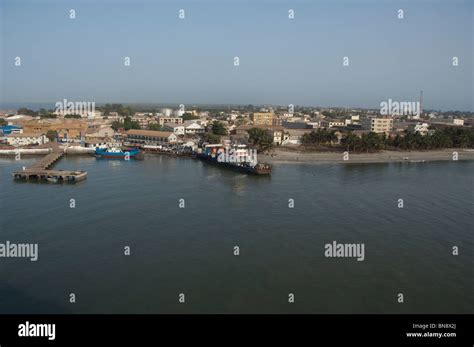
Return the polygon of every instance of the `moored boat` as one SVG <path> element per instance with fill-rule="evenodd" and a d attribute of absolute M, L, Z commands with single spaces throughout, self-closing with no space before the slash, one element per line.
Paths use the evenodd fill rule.
<path fill-rule="evenodd" d="M 108 148 L 96 148 L 95 152 L 95 156 L 100 158 L 121 159 L 128 159 L 137 157 L 140 153 L 140 151 L 138 148 L 134 148 L 126 150 L 122 150 L 121 148 L 115 147 L 112 147 Z"/>
<path fill-rule="evenodd" d="M 203 152 L 197 154 L 195 157 L 209 164 L 228 169 L 242 173 L 254 175 L 270 175 L 273 167 L 269 164 L 263 163 L 257 163 L 256 158 L 256 153 L 254 158 L 248 155 L 248 150 L 242 145 L 236 146 L 232 149 L 229 150 L 221 145 L 209 145 L 204 148 Z"/>

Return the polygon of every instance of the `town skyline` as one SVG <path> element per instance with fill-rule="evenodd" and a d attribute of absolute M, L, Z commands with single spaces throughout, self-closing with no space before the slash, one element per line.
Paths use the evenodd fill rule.
<path fill-rule="evenodd" d="M 75 102 L 80 102 L 95 103 L 95 106 L 102 107 L 108 104 L 121 104 L 125 106 L 134 106 L 141 109 L 154 108 L 177 108 L 181 105 L 192 108 L 206 108 L 210 109 L 229 108 L 235 107 L 240 108 L 251 106 L 255 108 L 259 107 L 263 108 L 268 107 L 282 109 L 287 108 L 292 105 L 296 108 L 332 109 L 352 111 L 350 110 L 363 111 L 380 111 L 381 106 L 375 107 L 361 107 L 349 105 L 345 106 L 339 105 L 297 104 L 293 104 L 257 103 L 203 103 L 181 102 L 122 102 L 117 100 L 113 101 L 98 102 L 92 101 L 77 101 L 70 99 L 66 99 Z M 0 110 L 16 110 L 20 108 L 28 108 L 34 111 L 38 111 L 42 108 L 55 110 L 54 105 L 64 99 L 55 101 L 29 102 L 0 102 Z M 454 109 L 437 109 L 429 107 L 423 107 L 423 112 L 433 112 L 448 113 L 452 112 L 463 113 L 469 116 L 474 110 Z M 385 103 L 389 100 L 382 100 L 381 103 Z M 417 100 L 405 102 L 418 102 Z"/>

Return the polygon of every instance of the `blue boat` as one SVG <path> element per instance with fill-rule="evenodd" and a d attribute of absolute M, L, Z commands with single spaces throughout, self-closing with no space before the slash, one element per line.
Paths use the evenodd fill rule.
<path fill-rule="evenodd" d="M 101 158 L 122 159 L 132 158 L 136 157 L 140 154 L 140 150 L 137 148 L 130 149 L 125 151 L 119 148 L 113 147 L 109 147 L 111 148 L 96 148 L 95 152 L 95 156 Z"/>

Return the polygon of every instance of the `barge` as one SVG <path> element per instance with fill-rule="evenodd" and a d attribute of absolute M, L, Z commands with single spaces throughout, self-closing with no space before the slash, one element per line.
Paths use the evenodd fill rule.
<path fill-rule="evenodd" d="M 266 176 L 271 175 L 272 167 L 270 164 L 262 163 L 258 163 L 256 159 L 256 150 L 251 155 L 245 145 L 237 145 L 226 147 L 220 144 L 216 145 L 208 145 L 204 147 L 202 152 L 196 154 L 196 158 L 208 164 L 246 174 L 255 175 L 261 175 Z"/>

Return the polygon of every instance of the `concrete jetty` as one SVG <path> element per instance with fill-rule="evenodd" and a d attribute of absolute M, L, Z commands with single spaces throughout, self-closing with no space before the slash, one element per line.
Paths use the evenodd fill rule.
<path fill-rule="evenodd" d="M 36 180 L 40 180 L 52 182 L 77 182 L 86 179 L 87 172 L 81 171 L 50 170 L 51 168 L 65 153 L 63 148 L 56 144 L 51 144 L 51 152 L 31 166 L 22 170 L 16 171 L 12 173 L 13 179 Z"/>

